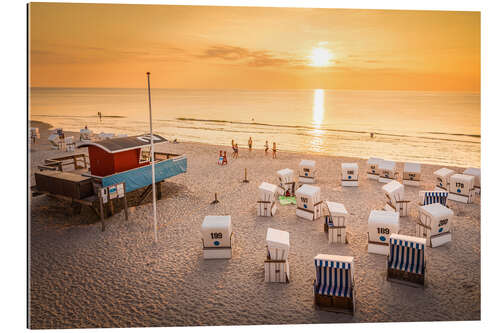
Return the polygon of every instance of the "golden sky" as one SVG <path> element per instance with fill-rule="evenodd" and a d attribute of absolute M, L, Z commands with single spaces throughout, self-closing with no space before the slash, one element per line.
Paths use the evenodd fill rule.
<path fill-rule="evenodd" d="M 480 91 L 480 12 L 410 11 L 282 8 L 83 4 L 45 3 L 31 3 L 30 8 L 30 85 L 40 87 L 144 87 L 145 72 L 152 72 L 151 80 L 156 88 L 270 89 L 328 89 Z"/>

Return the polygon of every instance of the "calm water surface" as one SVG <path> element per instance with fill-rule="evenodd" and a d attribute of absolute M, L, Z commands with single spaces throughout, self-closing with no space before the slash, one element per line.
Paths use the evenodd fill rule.
<path fill-rule="evenodd" d="M 188 90 L 152 89 L 153 123 L 155 132 L 172 139 L 227 145 L 234 139 L 244 149 L 250 135 L 256 148 L 262 148 L 266 140 L 277 143 L 278 149 L 302 152 L 315 152 L 324 154 L 367 158 L 373 156 L 400 161 L 413 161 L 436 164 L 480 167 L 480 94 L 473 93 L 387 91 L 288 90 L 270 91 L 232 90 Z M 43 121 L 70 131 L 77 131 L 86 125 L 95 132 L 107 132 L 131 134 L 141 134 L 149 131 L 147 90 L 143 89 L 114 89 L 32 88 L 30 95 L 30 119 Z M 101 121 L 96 117 L 99 111 L 104 116 Z"/>

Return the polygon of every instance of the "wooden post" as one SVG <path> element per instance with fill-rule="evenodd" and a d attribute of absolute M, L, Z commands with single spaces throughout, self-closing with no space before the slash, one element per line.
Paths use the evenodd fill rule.
<path fill-rule="evenodd" d="M 99 190 L 99 199 L 100 211 L 101 227 L 101 231 L 104 232 L 105 230 L 104 215 L 104 211 L 103 202 L 100 189 Z"/>
<path fill-rule="evenodd" d="M 125 220 L 128 220 L 128 205 L 126 195 L 126 186 L 124 182 L 123 185 L 124 193 L 123 200 L 125 216 Z"/>
<path fill-rule="evenodd" d="M 245 180 L 244 178 L 243 183 L 248 183 L 249 182 L 247 178 L 247 168 L 245 168 L 244 170 L 245 176 Z"/>
<path fill-rule="evenodd" d="M 218 199 L 217 198 L 217 193 L 215 193 L 215 200 L 210 203 L 213 204 L 219 203 Z"/>

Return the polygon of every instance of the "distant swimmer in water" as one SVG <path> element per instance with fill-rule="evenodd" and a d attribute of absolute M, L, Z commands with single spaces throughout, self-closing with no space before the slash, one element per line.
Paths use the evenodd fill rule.
<path fill-rule="evenodd" d="M 372 133 L 374 132 L 370 133 L 370 137 L 373 138 L 374 138 L 374 133 Z"/>

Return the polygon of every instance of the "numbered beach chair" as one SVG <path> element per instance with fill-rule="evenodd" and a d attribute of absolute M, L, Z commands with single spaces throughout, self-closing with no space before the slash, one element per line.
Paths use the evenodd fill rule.
<path fill-rule="evenodd" d="M 400 217 L 404 217 L 408 215 L 408 204 L 410 201 L 405 199 L 405 195 L 404 186 L 400 183 L 394 180 L 387 184 L 382 187 L 382 191 L 383 190 L 388 200 L 385 205 L 384 210 L 389 211 L 398 212 Z"/>
<path fill-rule="evenodd" d="M 419 191 L 419 203 L 418 201 L 419 206 L 422 206 L 435 203 L 439 203 L 443 205 L 443 206 L 447 206 L 448 191 L 445 191 L 441 190 L 439 191 Z"/>
<path fill-rule="evenodd" d="M 268 228 L 266 237 L 267 249 L 267 255 L 264 263 L 265 273 L 265 282 L 273 282 L 288 283 L 290 278 L 290 273 L 289 269 L 288 256 L 290 246 L 289 239 L 289 232 L 279 230 L 271 228 Z"/>
<path fill-rule="evenodd" d="M 475 194 L 479 195 L 480 194 L 481 182 L 481 172 L 480 168 L 467 168 L 462 174 L 474 176 L 474 186 Z"/>
<path fill-rule="evenodd" d="M 346 230 L 346 221 L 348 213 L 343 204 L 329 201 L 325 201 L 328 211 L 328 212 L 325 216 L 325 230 L 328 234 L 329 243 L 347 243 Z"/>
<path fill-rule="evenodd" d="M 299 182 L 305 184 L 311 184 L 315 183 L 316 163 L 315 161 L 309 160 L 302 160 L 299 165 Z"/>
<path fill-rule="evenodd" d="M 475 183 L 475 177 L 470 175 L 460 174 L 455 174 L 450 177 L 449 194 L 448 198 L 451 200 L 463 203 L 472 203 L 474 199 L 475 193 L 474 185 Z"/>
<path fill-rule="evenodd" d="M 408 163 L 404 163 L 403 176 L 403 183 L 404 185 L 415 186 L 419 186 L 420 184 L 421 172 L 421 164 L 417 163 L 410 163 L 406 162 Z"/>
<path fill-rule="evenodd" d="M 380 164 L 383 160 L 384 159 L 374 157 L 370 157 L 367 162 L 368 166 L 367 174 L 367 178 L 370 179 L 378 180 L 379 178 L 379 162 Z"/>
<path fill-rule="evenodd" d="M 289 196 L 295 196 L 295 187 L 296 185 L 294 177 L 294 171 L 290 169 L 289 170 L 288 168 L 277 171 L 278 179 L 280 185 L 279 186 L 280 195 Z"/>
<path fill-rule="evenodd" d="M 426 261 L 425 260 L 425 247 L 426 239 L 396 234 L 391 234 L 389 242 L 389 253 L 387 263 L 387 278 L 389 281 L 400 282 L 411 285 L 424 286 L 425 282 Z"/>
<path fill-rule="evenodd" d="M 416 233 L 417 237 L 426 238 L 426 245 L 430 247 L 438 247 L 451 241 L 451 225 L 453 214 L 452 210 L 438 203 L 434 203 L 419 207 L 420 213 L 419 220 L 416 226 Z"/>
<path fill-rule="evenodd" d="M 447 168 L 442 168 L 435 171 L 434 174 L 436 177 L 436 185 L 435 190 L 442 190 L 447 191 L 449 190 L 450 176 L 456 173 L 455 171 Z"/>
<path fill-rule="evenodd" d="M 384 160 L 380 162 L 378 167 L 379 171 L 379 176 L 378 181 L 384 183 L 388 183 L 396 179 L 397 174 L 396 169 L 396 163 L 393 161 Z"/>
<path fill-rule="evenodd" d="M 232 242 L 233 234 L 231 220 L 231 216 L 206 216 L 201 227 L 203 251 L 204 259 L 230 259 L 232 256 Z"/>
<path fill-rule="evenodd" d="M 368 223 L 368 253 L 371 253 L 384 255 L 388 255 L 389 251 L 389 239 L 390 235 L 399 233 L 399 214 L 396 212 L 376 210 L 372 210 L 369 216 Z"/>
<path fill-rule="evenodd" d="M 341 181 L 341 185 L 349 187 L 350 186 L 358 186 L 358 164 L 356 163 L 342 163 L 341 166 L 342 172 Z"/>
<path fill-rule="evenodd" d="M 353 257 L 347 256 L 330 255 L 324 254 L 318 254 L 314 259 L 316 274 L 316 278 L 313 285 L 315 305 L 319 310 L 336 312 L 354 314 L 355 310 L 355 294 L 354 271 L 354 264 Z"/>
<path fill-rule="evenodd" d="M 318 219 L 321 215 L 321 206 L 322 202 L 320 198 L 320 188 L 312 185 L 304 184 L 296 191 L 296 215 L 302 218 L 307 219 L 312 221 Z"/>
<path fill-rule="evenodd" d="M 257 216 L 274 216 L 277 210 L 277 206 L 276 202 L 278 194 L 278 188 L 276 185 L 264 182 L 259 186 L 259 199 L 257 202 Z"/>

